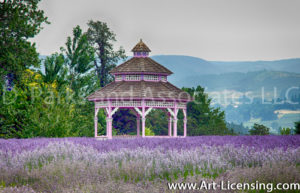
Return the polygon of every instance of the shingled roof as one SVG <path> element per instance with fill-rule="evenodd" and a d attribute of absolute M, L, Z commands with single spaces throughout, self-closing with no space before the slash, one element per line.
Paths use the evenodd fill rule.
<path fill-rule="evenodd" d="M 163 100 L 187 100 L 187 101 L 191 100 L 190 95 L 168 82 L 160 82 L 138 81 L 120 81 L 118 82 L 113 82 L 109 84 L 95 92 L 91 95 L 87 97 L 90 100 L 96 100 L 113 99 L 111 98 L 120 99 L 132 99 L 137 98 L 141 99 L 144 98 L 149 99 L 149 98 L 153 99 L 157 98 Z"/>
<path fill-rule="evenodd" d="M 133 47 L 132 52 L 151 52 L 151 51 L 148 47 L 142 40 L 141 38 L 140 41 L 140 42 L 136 44 L 134 48 Z"/>
<path fill-rule="evenodd" d="M 148 57 L 134 57 L 116 67 L 109 72 L 113 74 L 115 73 L 130 72 L 139 72 L 156 73 L 160 73 L 169 75 L 174 73 L 171 71 L 155 61 Z"/>

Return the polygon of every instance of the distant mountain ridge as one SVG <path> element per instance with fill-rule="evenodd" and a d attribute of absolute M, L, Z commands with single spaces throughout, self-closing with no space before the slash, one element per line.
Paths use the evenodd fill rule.
<path fill-rule="evenodd" d="M 300 87 L 300 58 L 271 61 L 251 61 L 233 62 L 209 61 L 194 57 L 175 55 L 157 55 L 152 57 L 153 59 L 171 70 L 174 74 L 169 77 L 170 82 L 180 87 L 190 87 L 200 85 L 207 88 L 211 91 L 218 91 L 226 89 L 229 90 L 234 90 L 243 92 L 248 91 L 257 91 L 264 87 L 267 91 L 271 91 L 275 86 L 281 94 L 287 89 L 293 86 Z"/>
<path fill-rule="evenodd" d="M 300 58 L 294 58 L 292 59 L 286 59 L 270 61 L 243 61 L 237 62 L 233 61 L 233 62 L 212 61 L 210 62 L 212 63 L 220 66 L 227 67 L 227 71 L 229 66 L 230 67 L 234 68 L 236 72 L 256 71 L 263 70 L 280 71 L 289 72 L 300 73 Z M 222 70 L 226 71 L 226 68 Z"/>
<path fill-rule="evenodd" d="M 259 71 L 263 70 L 280 71 L 289 72 L 300 73 L 300 58 L 287 59 L 270 61 L 225 61 L 227 62 L 221 61 L 210 61 L 195 57 L 180 55 L 156 55 L 151 57 L 163 65 L 169 68 L 175 72 L 182 72 L 182 70 L 187 71 L 187 69 L 191 69 L 196 70 L 195 72 L 202 74 L 218 74 L 232 72 L 240 72 Z M 190 71 L 189 71 L 189 73 L 195 73 Z"/>

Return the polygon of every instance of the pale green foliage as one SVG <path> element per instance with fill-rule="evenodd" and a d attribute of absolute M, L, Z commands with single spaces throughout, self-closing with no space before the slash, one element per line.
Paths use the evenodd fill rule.
<path fill-rule="evenodd" d="M 6 91 L 0 101 L 0 109 L 1 113 L 0 120 L 0 137 L 10 138 L 14 137 L 15 138 L 44 137 L 56 137 L 79 136 L 93 136 L 93 116 L 92 105 L 90 102 L 86 102 L 75 105 L 78 102 L 73 97 L 73 91 L 67 88 L 58 90 L 56 82 L 51 84 L 45 83 L 39 74 L 28 70 L 26 75 L 23 76 L 27 78 L 22 89 L 15 86 L 13 91 Z"/>
<path fill-rule="evenodd" d="M 154 136 L 155 134 L 151 128 L 152 127 L 146 127 L 145 130 L 145 135 L 148 136 Z"/>

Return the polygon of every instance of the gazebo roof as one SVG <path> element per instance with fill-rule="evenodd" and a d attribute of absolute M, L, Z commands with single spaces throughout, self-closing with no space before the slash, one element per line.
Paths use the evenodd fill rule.
<path fill-rule="evenodd" d="M 148 47 L 142 40 L 141 38 L 140 41 L 140 42 L 136 44 L 134 48 L 133 47 L 132 52 L 151 52 L 151 51 Z"/>
<path fill-rule="evenodd" d="M 109 72 L 113 74 L 122 73 L 128 73 L 126 72 L 135 73 L 142 73 L 140 72 L 147 73 L 162 74 L 166 74 L 168 75 L 173 74 L 170 70 L 160 64 L 148 57 L 134 57 L 116 67 Z"/>
<path fill-rule="evenodd" d="M 121 100 L 126 99 L 140 99 L 169 100 L 188 101 L 192 100 L 190 96 L 185 92 L 168 82 L 161 82 L 139 81 L 120 81 L 116 82 L 113 82 L 100 89 L 87 97 L 90 100 L 98 100 L 117 99 Z"/>
<path fill-rule="evenodd" d="M 114 81 L 90 95 L 86 99 L 93 101 L 97 101 L 114 99 L 118 100 L 129 99 L 129 100 L 138 99 L 138 100 L 142 99 L 162 101 L 164 100 L 171 101 L 189 101 L 193 100 L 191 96 L 187 93 L 178 88 L 167 81 L 167 76 L 173 73 L 170 70 L 148 57 L 148 53 L 139 53 L 142 52 L 150 52 L 150 50 L 141 40 L 132 50 L 133 52 L 137 52 L 134 57 L 116 67 L 109 72 L 115 76 L 115 81 Z M 130 75 L 137 78 L 130 79 Z M 121 80 L 119 74 L 123 74 Z"/>

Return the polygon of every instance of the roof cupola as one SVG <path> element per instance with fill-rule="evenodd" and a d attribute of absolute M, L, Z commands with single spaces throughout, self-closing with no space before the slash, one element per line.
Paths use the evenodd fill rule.
<path fill-rule="evenodd" d="M 151 53 L 151 51 L 148 47 L 142 40 L 141 38 L 140 40 L 135 46 L 132 50 L 133 54 L 134 52 L 134 57 L 148 57 L 150 51 Z"/>

